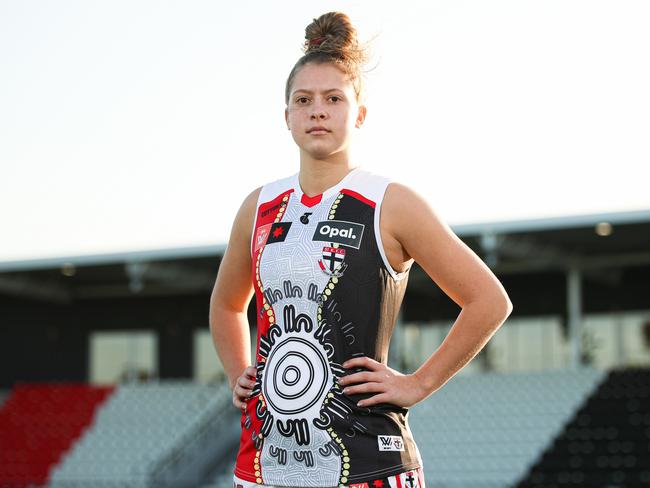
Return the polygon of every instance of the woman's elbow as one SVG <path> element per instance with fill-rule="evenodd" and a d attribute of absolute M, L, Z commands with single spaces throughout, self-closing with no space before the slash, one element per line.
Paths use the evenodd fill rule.
<path fill-rule="evenodd" d="M 512 314 L 513 309 L 513 305 L 511 301 L 507 295 L 505 297 L 505 317 L 507 317 Z"/>

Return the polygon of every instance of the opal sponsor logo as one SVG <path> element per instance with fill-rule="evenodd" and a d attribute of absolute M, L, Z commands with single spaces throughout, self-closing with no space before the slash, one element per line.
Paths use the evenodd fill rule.
<path fill-rule="evenodd" d="M 358 223 L 339 220 L 318 221 L 312 240 L 317 241 L 323 241 L 335 243 L 359 249 L 365 226 Z"/>

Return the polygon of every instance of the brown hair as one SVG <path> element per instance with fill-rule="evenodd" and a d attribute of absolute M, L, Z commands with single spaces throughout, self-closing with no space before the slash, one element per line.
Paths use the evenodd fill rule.
<path fill-rule="evenodd" d="M 296 75 L 301 68 L 308 63 L 334 63 L 347 75 L 353 86 L 358 104 L 362 103 L 365 90 L 362 68 L 368 59 L 368 45 L 361 45 L 357 38 L 357 32 L 348 16 L 341 12 L 328 12 L 315 19 L 305 29 L 305 39 L 302 50 L 305 54 L 298 60 L 291 71 L 286 83 L 285 94 L 285 105 L 289 103 L 290 90 Z"/>

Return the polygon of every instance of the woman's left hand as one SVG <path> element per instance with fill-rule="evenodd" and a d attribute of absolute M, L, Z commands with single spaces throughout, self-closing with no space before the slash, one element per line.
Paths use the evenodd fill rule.
<path fill-rule="evenodd" d="M 339 383 L 343 386 L 345 395 L 376 392 L 378 394 L 362 400 L 357 403 L 358 406 L 366 407 L 381 403 L 388 403 L 407 408 L 412 406 L 426 398 L 430 393 L 425 388 L 419 378 L 414 374 L 403 374 L 379 362 L 368 357 L 357 357 L 346 361 L 341 365 L 347 369 L 357 367 L 365 368 L 369 370 L 351 374 L 341 377 Z"/>

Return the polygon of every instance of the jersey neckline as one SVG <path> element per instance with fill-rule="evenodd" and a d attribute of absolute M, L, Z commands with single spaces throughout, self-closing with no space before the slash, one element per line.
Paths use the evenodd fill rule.
<path fill-rule="evenodd" d="M 348 182 L 351 177 L 363 168 L 360 166 L 356 166 L 344 176 L 341 180 L 325 190 L 321 193 L 310 197 L 303 193 L 299 180 L 299 171 L 292 176 L 292 186 L 299 201 L 305 205 L 310 207 L 329 197 L 343 185 Z"/>

